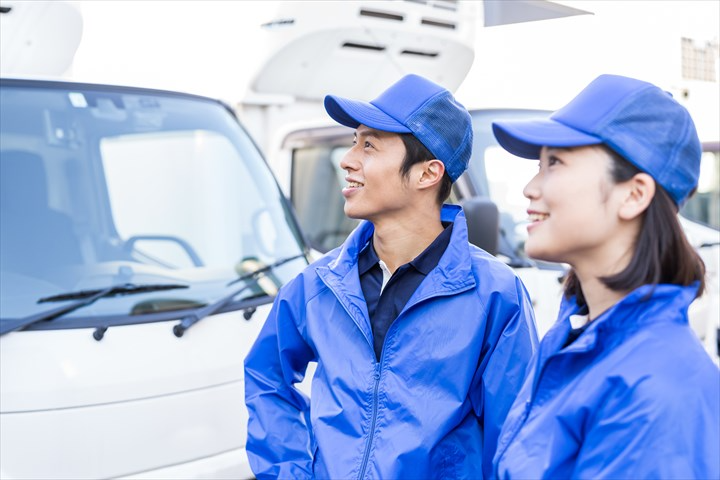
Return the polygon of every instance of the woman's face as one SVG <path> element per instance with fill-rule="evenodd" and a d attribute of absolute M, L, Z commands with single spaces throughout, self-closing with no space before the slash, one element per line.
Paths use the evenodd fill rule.
<path fill-rule="evenodd" d="M 550 148 L 544 147 L 541 152 L 539 171 L 523 190 L 524 195 L 530 200 L 528 211 L 530 221 L 525 249 L 529 257 L 550 261 L 567 263 L 576 268 L 583 264 L 599 265 L 615 261 L 627 254 L 631 246 L 624 235 L 620 235 L 620 222 L 618 210 L 627 191 L 614 183 L 611 177 L 612 158 L 597 145 L 568 149 Z"/>

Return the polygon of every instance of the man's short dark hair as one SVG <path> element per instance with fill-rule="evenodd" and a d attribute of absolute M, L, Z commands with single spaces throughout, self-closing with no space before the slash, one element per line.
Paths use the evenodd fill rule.
<path fill-rule="evenodd" d="M 400 133 L 399 135 L 403 142 L 406 150 L 406 154 L 400 169 L 401 176 L 408 178 L 411 167 L 415 164 L 435 159 L 435 156 L 427 149 L 423 143 L 410 133 Z M 441 205 L 449 198 L 452 187 L 452 180 L 446 171 L 441 181 L 440 187 L 438 191 L 437 203 Z"/>

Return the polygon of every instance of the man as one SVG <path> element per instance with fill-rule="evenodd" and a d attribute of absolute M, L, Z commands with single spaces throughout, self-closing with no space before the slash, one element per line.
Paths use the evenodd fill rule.
<path fill-rule="evenodd" d="M 355 142 L 340 164 L 347 173 L 345 213 L 350 217 L 364 220 L 342 245 L 311 265 L 281 289 L 267 321 L 246 360 L 246 401 L 249 411 L 247 452 L 257 478 L 480 478 L 489 475 L 499 429 L 523 381 L 525 370 L 537 344 L 532 308 L 524 286 L 510 268 L 468 242 L 466 222 L 460 206 L 443 206 L 453 183 L 468 166 L 472 142 L 471 118 L 446 89 L 417 75 L 405 76 L 370 103 L 327 95 L 324 108 L 335 121 L 355 129 Z M 296 389 L 310 361 L 318 362 L 309 400 Z"/>

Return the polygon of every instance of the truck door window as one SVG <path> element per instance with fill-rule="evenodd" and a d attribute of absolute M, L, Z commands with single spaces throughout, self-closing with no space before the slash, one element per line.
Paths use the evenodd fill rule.
<path fill-rule="evenodd" d="M 720 151 L 718 151 L 718 142 L 706 145 L 701 160 L 700 176 L 697 191 L 688 201 L 681 211 L 681 214 L 688 219 L 710 226 L 716 229 L 720 229 Z"/>
<path fill-rule="evenodd" d="M 537 172 L 538 166 L 536 162 L 514 156 L 496 145 L 486 148 L 484 155 L 488 183 L 491 197 L 500 210 L 509 214 L 516 224 L 521 224 L 515 229 L 525 231 L 524 226 L 527 220 L 527 213 L 528 199 L 522 194 L 525 186 Z"/>
<path fill-rule="evenodd" d="M 301 226 L 312 248 L 324 253 L 340 245 L 359 222 L 347 217 L 344 212 L 344 199 L 341 192 L 345 182 L 345 172 L 340 168 L 339 164 L 349 145 L 344 146 L 330 146 L 326 145 L 298 148 L 293 151 L 291 198 Z"/>

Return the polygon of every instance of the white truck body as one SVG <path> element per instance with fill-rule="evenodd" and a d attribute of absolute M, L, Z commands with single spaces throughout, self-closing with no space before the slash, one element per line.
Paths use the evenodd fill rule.
<path fill-rule="evenodd" d="M 172 92 L 100 85 L 3 78 L 0 82 L 0 194 L 0 478 L 246 478 L 251 476 L 245 451 L 247 413 L 244 405 L 243 361 L 264 322 L 278 288 L 307 265 L 304 244 L 289 207 L 264 160 L 227 105 L 210 99 Z"/>
<path fill-rule="evenodd" d="M 290 208 L 266 163 L 228 105 L 209 98 L 157 90 L 8 77 L 17 72 L 54 77 L 67 71 L 82 30 L 82 20 L 73 6 L 64 2 L 2 2 L 0 19 L 3 76 L 0 88 L 0 479 L 170 478 L 252 478 L 245 450 L 247 412 L 244 403 L 243 361 L 266 318 L 278 288 L 307 265 L 306 250 Z"/>
<path fill-rule="evenodd" d="M 369 100 L 403 75 L 409 73 L 421 74 L 453 91 L 462 83 L 474 58 L 475 25 L 492 24 L 499 19 L 515 19 L 532 20 L 587 13 L 548 2 L 537 2 L 525 5 L 521 2 L 487 2 L 486 6 L 516 6 L 515 12 L 491 12 L 480 3 L 439 1 L 402 2 L 348 1 L 332 3 L 332 22 L 325 22 L 315 9 L 293 2 L 283 2 L 274 18 L 266 24 L 267 61 L 258 71 L 237 110 L 264 153 L 286 195 L 291 199 L 309 244 L 320 253 L 340 244 L 357 223 L 343 216 L 341 188 L 344 182 L 339 162 L 352 139 L 351 129 L 335 125 L 325 112 L 321 99 L 328 93 Z M 497 146 L 490 129 L 490 122 L 496 118 L 543 116 L 550 112 L 496 108 L 491 110 L 471 109 L 476 136 L 469 170 L 456 183 L 450 200 L 462 203 L 477 197 L 490 199 L 500 210 L 499 255 L 515 268 L 529 290 L 535 309 L 539 333 L 543 335 L 555 320 L 561 296 L 563 266 L 528 260 L 523 251 L 526 200 L 520 192 L 536 167 L 532 162 L 514 158 Z M 717 362 L 718 282 L 718 257 L 720 234 L 717 229 L 683 219 L 686 231 L 706 262 L 708 271 L 708 291 L 691 306 L 692 324 L 711 355 Z M 709 172 L 718 172 L 716 159 Z M 545 8 L 541 13 L 530 8 Z"/>

